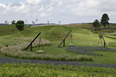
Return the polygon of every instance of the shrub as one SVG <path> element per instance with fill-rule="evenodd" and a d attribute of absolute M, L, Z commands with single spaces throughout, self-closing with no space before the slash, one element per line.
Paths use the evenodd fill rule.
<path fill-rule="evenodd" d="M 16 27 L 16 29 L 17 27 L 19 31 L 25 30 L 24 29 L 24 21 L 20 20 L 18 22 L 17 20 Z"/>

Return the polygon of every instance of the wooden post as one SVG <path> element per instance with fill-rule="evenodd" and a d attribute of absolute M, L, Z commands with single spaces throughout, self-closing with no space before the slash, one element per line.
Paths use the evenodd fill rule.
<path fill-rule="evenodd" d="M 65 39 L 63 42 L 63 47 L 65 47 Z"/>
<path fill-rule="evenodd" d="M 41 33 L 41 31 L 31 42 L 27 47 L 25 50 L 27 50 L 30 45 L 32 46 L 32 44 L 35 40 Z"/>
<path fill-rule="evenodd" d="M 69 31 L 69 32 L 62 41 L 59 45 L 58 47 L 60 47 L 60 46 L 63 42 L 66 43 L 64 42 L 66 38 L 72 30 Z"/>
<path fill-rule="evenodd" d="M 105 47 L 105 41 L 104 43 L 104 49 Z"/>
<path fill-rule="evenodd" d="M 100 32 L 102 37 L 104 41 L 104 48 L 106 45 L 107 50 L 108 48 L 104 38 L 102 34 L 102 32 Z"/>

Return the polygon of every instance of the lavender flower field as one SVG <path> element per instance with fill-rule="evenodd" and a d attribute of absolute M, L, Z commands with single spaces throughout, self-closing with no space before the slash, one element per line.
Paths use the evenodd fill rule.
<path fill-rule="evenodd" d="M 20 59 L 6 58 L 0 58 L 0 64 L 3 64 L 1 65 L 8 63 L 16 63 L 20 64 L 24 63 L 28 63 L 39 64 L 37 63 L 42 64 L 48 64 L 46 65 L 52 64 L 56 66 L 59 65 L 64 65 L 69 66 L 67 65 L 80 66 L 86 66 L 95 67 L 99 67 L 112 68 L 116 68 L 116 64 L 105 64 L 91 63 L 87 63 L 77 62 L 63 61 L 51 61 L 37 60 L 32 60 Z"/>
<path fill-rule="evenodd" d="M 98 54 L 94 53 L 95 52 L 91 52 L 89 51 L 99 50 L 112 52 L 116 52 L 116 49 L 107 48 L 109 49 L 105 48 L 99 47 L 94 47 L 80 46 L 70 46 L 66 48 L 67 51 L 71 51 L 77 53 L 85 54 L 92 55 L 103 56 L 103 54 L 102 53 Z"/>
<path fill-rule="evenodd" d="M 81 76 L 81 77 L 85 76 L 89 77 L 92 76 L 96 76 L 98 77 L 103 76 L 108 77 L 106 76 L 115 77 L 116 75 L 116 64 L 105 64 L 89 63 L 74 62 L 62 61 L 50 61 L 34 60 L 27 60 L 21 59 L 23 60 L 19 59 L 21 60 L 9 58 L 0 58 L 0 67 L 1 69 L 1 66 L 5 73 L 9 75 L 8 72 L 6 72 L 5 68 L 7 68 L 7 71 L 11 69 L 15 69 L 14 70 L 21 68 L 23 69 L 19 69 L 24 71 L 22 72 L 26 72 L 25 73 L 29 71 L 29 69 L 32 70 L 37 74 L 37 71 L 40 72 L 40 74 L 39 75 L 45 72 L 45 70 L 47 74 L 47 71 L 51 71 L 51 77 L 52 75 L 53 77 L 53 72 L 50 70 L 53 70 L 58 71 L 58 70 L 66 73 L 66 71 L 69 73 L 69 71 L 71 72 L 72 70 L 73 74 L 73 75 L 70 74 L 70 76 L 76 77 L 77 76 Z M 2 71 L 2 75 L 1 73 L 0 76 L 5 76 L 3 72 Z M 84 75 L 80 75 L 79 73 L 83 73 L 84 71 Z M 46 74 L 48 75 L 44 75 L 48 77 L 50 76 L 50 75 Z M 57 74 L 59 74 L 62 72 L 57 72 Z M 34 72 L 30 72 L 31 75 Z M 19 74 L 22 76 L 24 74 Z M 69 75 L 69 74 L 64 75 L 66 76 Z M 28 66 L 28 70 L 24 70 L 27 69 Z M 26 75 L 30 75 L 28 74 L 30 73 L 26 74 Z M 12 75 L 13 77 L 13 74 L 9 74 Z M 32 76 L 34 77 L 36 75 Z M 39 68 L 38 70 L 36 69 Z M 33 70 L 37 70 L 36 71 L 35 71 Z M 21 71 L 19 72 L 21 73 Z M 63 75 L 62 73 L 61 75 Z M 57 76 L 56 74 L 55 76 Z M 40 75 L 39 77 L 41 77 Z M 42 70 L 39 70 L 40 69 Z"/>

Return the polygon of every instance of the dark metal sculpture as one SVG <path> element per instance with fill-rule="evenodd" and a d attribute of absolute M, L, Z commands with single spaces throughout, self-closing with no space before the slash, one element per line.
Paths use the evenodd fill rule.
<path fill-rule="evenodd" d="M 104 49 L 106 45 L 107 50 L 108 48 L 104 38 L 102 34 L 102 32 L 100 32 L 104 42 Z"/>
<path fill-rule="evenodd" d="M 31 52 L 32 50 L 32 44 L 35 40 L 41 33 L 41 31 L 32 41 L 27 47 L 27 48 L 25 49 L 26 51 L 31 44 Z"/>
<path fill-rule="evenodd" d="M 60 47 L 60 46 L 63 42 L 63 47 L 65 47 L 65 40 L 69 34 L 72 30 L 69 31 L 69 32 L 62 41 L 59 45 L 58 47 Z"/>

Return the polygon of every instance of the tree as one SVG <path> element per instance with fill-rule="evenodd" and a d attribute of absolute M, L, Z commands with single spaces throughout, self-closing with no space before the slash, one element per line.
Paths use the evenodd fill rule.
<path fill-rule="evenodd" d="M 10 23 L 6 20 L 5 23 L 6 25 Z"/>
<path fill-rule="evenodd" d="M 47 21 L 48 23 L 49 26 L 49 21 Z"/>
<path fill-rule="evenodd" d="M 107 13 L 103 14 L 101 19 L 101 23 L 104 27 L 105 29 L 107 24 L 108 26 L 109 24 L 108 20 L 109 22 L 109 18 L 107 14 L 105 14 Z"/>
<path fill-rule="evenodd" d="M 61 22 L 62 21 L 59 21 L 59 26 Z"/>
<path fill-rule="evenodd" d="M 99 28 L 101 26 L 98 20 L 97 19 L 93 22 L 93 26 L 96 28 Z"/>
<path fill-rule="evenodd" d="M 15 20 L 14 20 L 10 22 L 13 24 L 15 24 Z"/>
<path fill-rule="evenodd" d="M 27 21 L 26 19 L 26 23 L 27 25 Z"/>
<path fill-rule="evenodd" d="M 17 20 L 16 26 L 18 29 L 20 31 L 24 30 L 24 21 L 20 20 L 18 22 Z"/>
<path fill-rule="evenodd" d="M 32 20 L 33 26 L 35 24 L 34 20 L 33 22 Z"/>
<path fill-rule="evenodd" d="M 36 19 L 35 24 L 37 20 L 38 22 L 38 19 Z"/>

